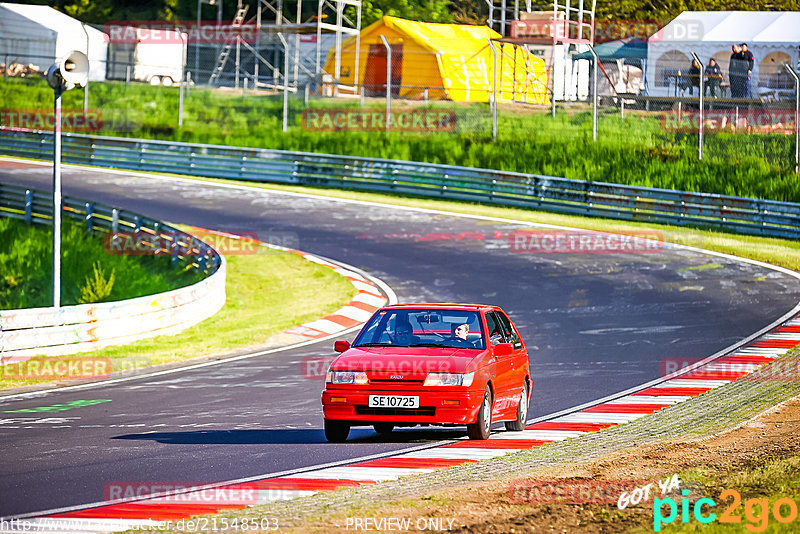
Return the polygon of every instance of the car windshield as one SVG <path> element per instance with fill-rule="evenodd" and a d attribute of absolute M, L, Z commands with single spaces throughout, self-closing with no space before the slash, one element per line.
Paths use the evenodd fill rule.
<path fill-rule="evenodd" d="M 372 317 L 355 339 L 353 346 L 444 347 L 448 348 L 485 349 L 485 339 L 479 313 L 474 311 L 431 309 L 388 309 L 381 311 Z"/>

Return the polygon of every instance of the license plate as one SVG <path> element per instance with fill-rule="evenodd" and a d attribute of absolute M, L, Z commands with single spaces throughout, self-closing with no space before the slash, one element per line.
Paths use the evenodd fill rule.
<path fill-rule="evenodd" d="M 413 396 L 381 395 L 369 395 L 369 407 L 374 408 L 408 408 L 410 409 L 419 408 L 419 396 Z"/>

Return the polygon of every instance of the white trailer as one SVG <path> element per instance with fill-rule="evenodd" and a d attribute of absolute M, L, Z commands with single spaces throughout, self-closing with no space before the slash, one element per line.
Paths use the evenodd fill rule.
<path fill-rule="evenodd" d="M 187 34 L 169 30 L 157 30 L 138 28 L 134 54 L 133 80 L 159 85 L 170 86 L 179 82 L 182 76 L 186 57 Z"/>

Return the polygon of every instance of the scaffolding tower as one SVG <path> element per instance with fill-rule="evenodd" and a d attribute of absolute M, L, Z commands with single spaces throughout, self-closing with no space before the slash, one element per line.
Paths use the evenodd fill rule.
<path fill-rule="evenodd" d="M 330 73 L 338 89 L 357 91 L 358 78 L 354 87 L 338 86 L 341 68 L 341 50 L 343 37 L 356 36 L 355 69 L 358 74 L 358 52 L 360 44 L 361 18 L 361 0 L 316 0 L 316 13 L 310 16 L 307 10 L 304 21 L 303 0 L 258 0 L 255 12 L 246 20 L 248 6 L 239 0 L 236 14 L 230 25 L 231 29 L 249 25 L 255 27 L 256 35 L 255 43 L 249 43 L 236 31 L 231 32 L 231 38 L 220 46 L 215 66 L 208 80 L 209 85 L 221 85 L 227 65 L 234 51 L 234 66 L 233 85 L 238 88 L 242 79 L 251 82 L 250 87 L 281 90 L 287 87 L 291 91 L 296 91 L 302 85 L 320 85 L 322 76 L 323 52 L 328 53 L 324 43 L 331 43 L 334 51 L 334 72 Z M 302 35 L 315 36 L 313 46 L 301 41 Z M 264 67 L 271 76 L 271 83 L 262 81 Z M 347 17 L 346 7 L 352 7 L 356 17 Z"/>
<path fill-rule="evenodd" d="M 572 0 L 555 0 L 550 4 L 533 4 L 531 0 L 524 0 L 524 11 L 520 11 L 521 0 L 486 0 L 489 10 L 487 25 L 505 37 L 509 37 L 512 22 L 524 18 L 525 13 L 546 13 L 552 10 L 552 36 L 555 44 L 557 36 L 559 41 L 584 42 L 593 46 L 594 40 L 594 31 L 596 0 L 592 0 L 591 8 L 587 8 L 583 0 L 578 0 L 573 4 Z"/>
<path fill-rule="evenodd" d="M 518 11 L 518 1 L 512 7 L 509 0 L 486 0 L 494 3 L 487 23 L 495 29 L 504 30 L 503 37 L 497 41 L 523 46 L 531 53 L 544 60 L 549 72 L 549 83 L 552 100 L 571 100 L 582 99 L 588 95 L 589 71 L 585 64 L 571 61 L 571 53 L 586 51 L 594 45 L 595 12 L 596 0 L 592 0 L 590 8 L 581 0 L 556 0 L 548 4 L 534 4 L 526 2 L 526 12 Z M 511 21 L 507 20 L 510 15 L 514 17 Z"/>

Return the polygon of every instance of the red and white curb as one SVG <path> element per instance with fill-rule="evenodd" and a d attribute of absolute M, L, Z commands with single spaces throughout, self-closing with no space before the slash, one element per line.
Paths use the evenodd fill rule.
<path fill-rule="evenodd" d="M 325 337 L 351 328 L 366 322 L 376 310 L 383 306 L 387 301 L 377 286 L 363 276 L 353 271 L 332 263 L 316 256 L 298 251 L 292 250 L 289 251 L 300 255 L 307 260 L 330 268 L 348 280 L 357 289 L 358 293 L 349 303 L 332 314 L 316 320 L 289 328 L 283 334 L 309 339 L 315 339 Z"/>
<path fill-rule="evenodd" d="M 745 379 L 750 373 L 780 357 L 800 344 L 800 314 L 738 348 L 718 357 L 712 357 L 671 376 L 643 385 L 638 389 L 529 424 L 523 432 L 496 432 L 486 441 L 462 440 L 428 448 L 420 447 L 388 456 L 355 460 L 348 464 L 318 467 L 270 478 L 257 478 L 212 485 L 216 492 L 256 491 L 256 495 L 246 504 L 203 499 L 209 487 L 193 488 L 179 494 L 150 496 L 145 499 L 121 501 L 21 520 L 41 530 L 81 532 L 110 532 L 139 527 L 153 527 L 187 518 L 314 494 L 318 492 L 385 481 L 496 457 L 609 428 L 643 417 L 736 380 Z M 796 380 L 800 378 L 796 373 L 783 377 L 749 378 Z"/>

